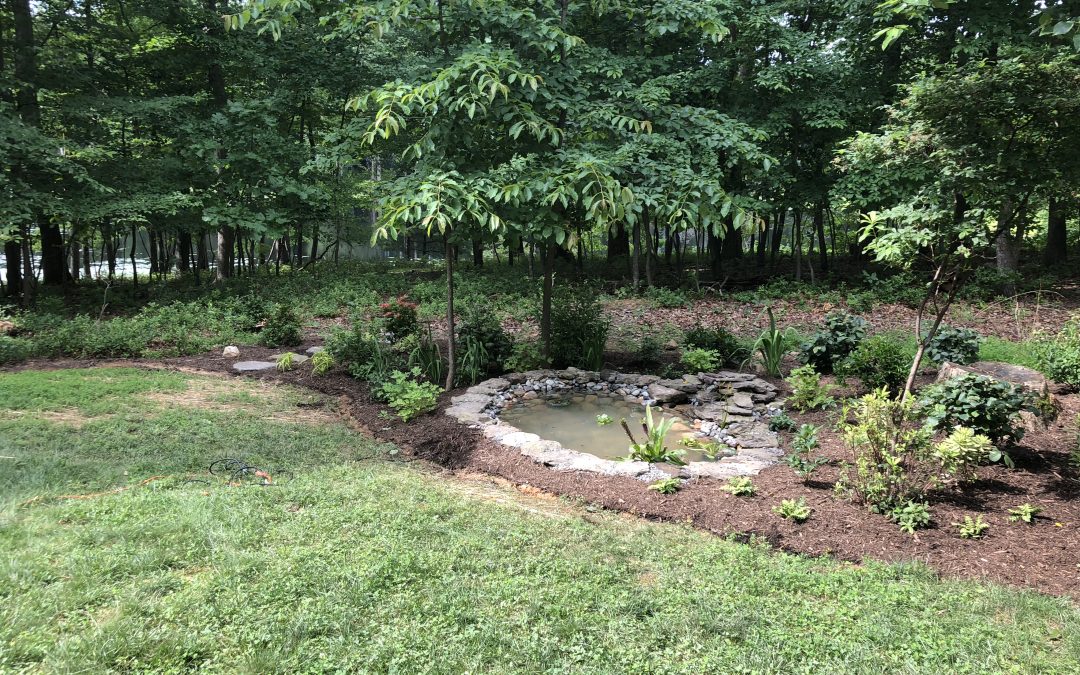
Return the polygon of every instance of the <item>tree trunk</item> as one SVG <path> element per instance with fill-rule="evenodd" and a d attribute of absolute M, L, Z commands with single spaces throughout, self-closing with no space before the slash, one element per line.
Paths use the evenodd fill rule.
<path fill-rule="evenodd" d="M 472 255 L 474 267 L 483 267 L 483 242 L 479 239 L 473 239 L 471 243 L 472 245 Z"/>
<path fill-rule="evenodd" d="M 640 219 L 635 219 L 633 227 L 633 245 L 632 268 L 632 286 L 635 293 L 639 290 L 640 282 L 640 251 L 641 247 L 640 236 L 640 230 L 641 228 Z"/>
<path fill-rule="evenodd" d="M 630 253 L 630 237 L 623 223 L 619 222 L 615 227 L 608 230 L 608 239 L 607 258 L 609 261 L 621 256 L 628 256 Z"/>
<path fill-rule="evenodd" d="M 815 209 L 814 216 L 814 226 L 818 241 L 820 265 L 820 270 L 822 275 L 827 273 L 829 264 L 826 237 L 824 225 L 825 221 L 824 205 L 818 204 Z"/>
<path fill-rule="evenodd" d="M 444 248 L 445 254 L 447 293 L 448 359 L 447 375 L 444 387 L 447 391 L 452 390 L 456 374 L 456 334 L 454 303 L 454 281 L 453 274 L 455 253 L 447 235 Z"/>
<path fill-rule="evenodd" d="M 209 270 L 209 256 L 207 246 L 207 237 L 205 233 L 201 232 L 197 234 L 196 245 L 196 265 L 199 270 Z"/>
<path fill-rule="evenodd" d="M 1022 244 L 1022 237 L 1014 236 L 1013 231 L 1018 220 L 1012 199 L 1006 198 L 1003 203 L 998 219 L 996 241 L 996 266 L 999 273 L 1014 273 L 1018 271 Z M 1008 279 L 1003 285 L 1003 292 L 1007 295 L 1013 295 L 1016 291 L 1015 283 Z"/>
<path fill-rule="evenodd" d="M 22 259 L 21 246 L 18 239 L 12 238 L 4 242 L 4 249 L 6 265 L 6 295 L 9 297 L 17 297 L 22 291 L 22 278 L 21 273 Z"/>
<path fill-rule="evenodd" d="M 1046 248 L 1044 254 L 1044 262 L 1050 266 L 1067 261 L 1067 213 L 1064 205 L 1059 199 L 1051 198 L 1049 202 L 1049 212 L 1047 224 L 1047 235 Z"/>
<path fill-rule="evenodd" d="M 70 238 L 70 277 L 72 281 L 76 281 L 80 278 L 81 266 L 81 247 L 79 243 L 74 237 L 74 232 Z"/>
<path fill-rule="evenodd" d="M 646 286 L 650 287 L 654 286 L 654 269 L 655 247 L 656 243 L 653 236 L 653 228 L 649 218 L 649 211 L 648 206 L 643 206 L 642 213 L 642 224 L 645 235 L 645 247 L 646 251 L 645 266 L 645 274 Z"/>
<path fill-rule="evenodd" d="M 742 241 L 742 233 L 741 229 L 736 228 L 734 224 L 734 215 L 730 213 L 724 220 L 724 235 L 721 254 L 724 259 L 729 260 L 737 259 L 741 257 L 743 252 Z"/>
<path fill-rule="evenodd" d="M 545 356 L 551 363 L 553 359 L 551 340 L 551 310 L 553 290 L 553 280 L 554 264 L 556 253 L 556 245 L 553 241 L 545 245 L 543 260 L 542 305 L 540 327 L 542 344 Z"/>
<path fill-rule="evenodd" d="M 218 110 L 224 109 L 228 103 L 228 99 L 223 69 L 217 54 L 217 50 L 212 48 L 207 69 L 208 86 L 214 106 Z M 235 235 L 234 229 L 227 225 L 222 225 L 218 235 L 218 251 L 216 269 L 216 279 L 221 281 L 232 276 L 233 246 Z M 220 38 L 220 21 L 211 22 L 209 33 L 215 38 Z M 216 17 L 218 13 L 217 6 L 217 0 L 206 0 L 206 6 L 210 13 Z M 219 150 L 218 157 L 224 159 L 224 150 Z"/>
<path fill-rule="evenodd" d="M 178 235 L 178 243 L 179 253 L 178 268 L 180 272 L 186 272 L 190 271 L 190 264 L 192 244 L 190 231 L 181 231 Z"/>
<path fill-rule="evenodd" d="M 216 267 L 215 265 L 216 279 L 222 281 L 232 276 L 233 268 L 233 259 L 235 244 L 235 232 L 233 228 L 228 226 L 222 226 L 219 230 L 217 238 Z"/>
<path fill-rule="evenodd" d="M 764 267 L 767 249 L 767 238 L 771 231 L 770 224 L 770 219 L 768 215 L 763 216 L 763 224 L 758 236 L 756 255 L 756 266 L 760 269 Z"/>

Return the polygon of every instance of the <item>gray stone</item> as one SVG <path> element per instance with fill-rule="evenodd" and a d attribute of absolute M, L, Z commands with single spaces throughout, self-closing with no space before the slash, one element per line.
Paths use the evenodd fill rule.
<path fill-rule="evenodd" d="M 298 365 L 310 360 L 309 356 L 293 353 L 291 353 L 293 365 Z M 275 363 L 289 351 L 285 353 L 282 353 L 273 355 L 268 358 L 273 360 Z"/>
<path fill-rule="evenodd" d="M 642 375 L 633 379 L 633 383 L 639 386 L 648 386 L 661 380 L 658 376 L 650 375 Z"/>
<path fill-rule="evenodd" d="M 325 346 L 313 346 L 309 348 L 304 352 L 310 356 L 325 351 Z"/>
<path fill-rule="evenodd" d="M 729 399 L 729 403 L 739 408 L 748 409 L 746 410 L 752 409 L 754 403 L 752 397 L 749 395 L 741 392 L 737 392 Z"/>
<path fill-rule="evenodd" d="M 695 388 L 699 388 L 703 385 L 701 379 L 694 375 L 686 374 L 682 378 L 685 383 L 695 387 Z"/>
<path fill-rule="evenodd" d="M 683 402 L 688 399 L 688 393 L 658 384 L 649 384 L 648 389 L 651 398 L 662 404 L 675 404 Z"/>
<path fill-rule="evenodd" d="M 938 382 L 958 377 L 970 373 L 986 376 L 996 380 L 1007 382 L 1036 394 L 1041 395 L 1049 390 L 1049 384 L 1047 378 L 1041 373 L 1032 369 L 1017 365 L 998 362 L 981 361 L 967 365 L 962 365 L 950 362 L 946 362 L 941 365 L 937 378 Z"/>
<path fill-rule="evenodd" d="M 236 363 L 232 366 L 234 370 L 240 373 L 256 372 L 274 369 L 276 368 L 276 363 L 268 361 L 242 361 Z"/>
<path fill-rule="evenodd" d="M 225 347 L 223 351 L 222 356 L 226 358 L 236 358 L 240 356 L 240 352 L 238 347 L 231 345 Z"/>
<path fill-rule="evenodd" d="M 521 373 L 512 373 L 504 376 L 504 379 L 513 385 L 519 385 L 523 384 L 527 380 L 525 374 Z"/>
<path fill-rule="evenodd" d="M 687 393 L 695 393 L 699 389 L 699 385 L 694 385 L 687 382 L 682 379 L 662 379 L 657 382 L 658 385 Z"/>
<path fill-rule="evenodd" d="M 538 395 L 536 391 L 528 391 L 521 397 L 525 400 L 530 400 L 537 399 Z"/>

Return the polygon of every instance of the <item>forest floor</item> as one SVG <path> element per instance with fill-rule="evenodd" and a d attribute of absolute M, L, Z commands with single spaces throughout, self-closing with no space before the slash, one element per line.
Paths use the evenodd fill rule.
<path fill-rule="evenodd" d="M 307 378 L 298 372 L 264 378 L 222 377 L 229 364 L 204 357 L 125 368 L 51 362 L 0 374 L 0 671 L 180 671 L 629 672 L 1075 672 L 1080 659 L 1080 612 L 1072 600 L 952 576 L 980 576 L 974 566 L 949 569 L 939 551 L 956 549 L 932 531 L 915 540 L 887 524 L 869 530 L 866 516 L 816 488 L 760 477 L 757 497 L 725 498 L 704 481 L 668 498 L 595 476 L 558 476 L 541 466 L 510 462 L 441 414 L 408 426 L 384 420 L 361 386 L 345 377 Z M 965 543 L 986 558 L 991 578 L 1003 559 L 1026 547 L 1046 548 L 1064 524 L 1075 543 L 1075 518 L 1053 504 L 1034 526 L 1011 526 L 994 519 L 989 539 Z M 776 552 L 764 540 L 792 549 L 827 540 L 818 528 L 850 547 L 854 528 L 867 540 L 865 563 Z M 210 462 L 224 456 L 239 456 L 270 471 L 272 485 L 236 484 L 206 471 Z M 789 492 L 807 495 L 816 511 L 805 525 L 795 526 L 758 513 Z M 726 518 L 732 532 L 762 531 L 762 539 L 715 537 L 701 529 L 722 529 Z M 1045 464 L 1022 464 L 1018 475 L 1033 474 L 1050 483 Z M 1076 591 L 1043 578 L 1036 586 L 1052 592 Z M 918 563 L 883 564 L 872 559 L 927 561 L 947 578 Z M 625 510 L 676 523 L 627 516 Z M 449 471 L 414 456 L 457 467 Z M 985 482 L 1003 478 L 992 468 Z"/>

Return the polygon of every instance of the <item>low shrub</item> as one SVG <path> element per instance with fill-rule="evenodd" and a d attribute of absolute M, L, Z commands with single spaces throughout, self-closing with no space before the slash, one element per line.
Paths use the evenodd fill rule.
<path fill-rule="evenodd" d="M 769 429 L 774 432 L 783 431 L 792 431 L 796 428 L 797 424 L 786 412 L 782 410 L 769 418 Z"/>
<path fill-rule="evenodd" d="M 436 383 L 443 382 L 447 373 L 447 364 L 443 357 L 442 350 L 439 344 L 433 337 L 429 329 L 424 335 L 414 334 L 411 340 L 399 344 L 407 349 L 407 364 L 409 368 L 419 368 L 422 374 L 430 381 Z"/>
<path fill-rule="evenodd" d="M 324 350 L 311 355 L 311 364 L 312 368 L 311 373 L 314 376 L 321 376 L 326 374 L 334 366 L 334 360 L 331 354 Z"/>
<path fill-rule="evenodd" d="M 645 365 L 652 366 L 660 362 L 662 347 L 659 341 L 652 334 L 646 333 L 642 337 L 636 351 L 636 359 L 638 363 Z"/>
<path fill-rule="evenodd" d="M 722 363 L 720 355 L 717 351 L 708 349 L 688 349 L 683 351 L 681 358 L 683 364 L 693 373 L 704 372 L 709 373 L 714 372 L 719 368 Z"/>
<path fill-rule="evenodd" d="M 543 355 L 541 345 L 533 340 L 523 340 L 519 339 L 514 342 L 509 356 L 504 364 L 507 371 L 514 372 L 524 372 L 539 369 L 547 366 L 548 362 Z"/>
<path fill-rule="evenodd" d="M 1031 406 L 1031 398 L 1012 384 L 977 374 L 969 373 L 925 388 L 920 392 L 919 401 L 925 415 L 927 427 L 935 431 L 950 429 L 961 426 L 988 437 L 996 443 L 1006 443 L 1019 440 L 1024 432 L 1020 413 Z"/>
<path fill-rule="evenodd" d="M 804 498 L 801 497 L 797 499 L 785 499 L 781 501 L 780 505 L 773 507 L 773 512 L 785 519 L 790 519 L 796 522 L 803 522 L 809 518 L 812 510 L 806 503 Z"/>
<path fill-rule="evenodd" d="M 841 365 L 839 369 L 841 375 L 845 377 L 856 377 L 868 390 L 888 389 L 894 396 L 902 390 L 912 363 L 912 358 L 903 346 L 887 336 L 879 335 L 862 342 Z"/>
<path fill-rule="evenodd" d="M 20 362 L 28 358 L 31 352 L 31 343 L 24 339 L 4 335 L 0 335 L 0 365 L 8 365 Z"/>
<path fill-rule="evenodd" d="M 967 364 L 977 361 L 979 357 L 981 338 L 978 332 L 965 328 L 955 328 L 950 326 L 942 325 L 938 329 L 934 336 L 927 345 L 926 352 L 927 358 L 936 363 L 943 363 L 947 361 L 960 364 Z"/>
<path fill-rule="evenodd" d="M 562 288 L 557 291 L 553 299 L 551 311 L 551 358 L 555 367 L 562 368 L 573 366 L 589 370 L 600 370 L 603 366 L 604 352 L 611 323 L 604 316 L 597 294 L 585 289 Z"/>
<path fill-rule="evenodd" d="M 816 469 L 829 461 L 824 457 L 810 458 L 810 452 L 817 448 L 819 444 L 818 436 L 819 428 L 809 424 L 803 424 L 798 428 L 792 441 L 792 452 L 785 457 L 785 461 L 803 481 L 807 481 Z"/>
<path fill-rule="evenodd" d="M 991 458 L 994 447 L 989 437 L 979 434 L 967 427 L 956 427 L 945 439 L 935 445 L 933 452 L 934 457 L 940 462 L 942 483 L 950 480 L 956 483 L 963 483 L 972 481 L 976 478 L 975 467 Z"/>
<path fill-rule="evenodd" d="M 883 388 L 862 397 L 846 410 L 838 429 L 852 453 L 852 466 L 843 472 L 837 485 L 838 491 L 875 512 L 888 514 L 896 507 L 910 501 L 921 501 L 931 488 L 952 486 L 970 480 L 974 475 L 974 465 L 981 461 L 985 443 L 968 437 L 952 436 L 950 445 L 932 443 L 933 431 L 919 418 L 917 405 L 911 400 L 901 402 L 890 399 L 889 392 Z"/>
<path fill-rule="evenodd" d="M 1068 321 L 1056 335 L 1041 335 L 1034 343 L 1035 358 L 1039 370 L 1052 380 L 1076 388 L 1080 388 L 1080 317 L 1074 317 Z"/>
<path fill-rule="evenodd" d="M 402 295 L 391 299 L 379 305 L 379 316 L 382 320 L 382 326 L 395 342 L 417 332 L 418 326 L 417 305 L 409 301 L 407 296 Z"/>
<path fill-rule="evenodd" d="M 981 538 L 989 528 L 989 524 L 984 521 L 981 515 L 977 515 L 973 520 L 970 516 L 965 516 L 962 522 L 954 522 L 953 525 L 957 527 L 960 537 L 966 539 L 972 539 Z"/>
<path fill-rule="evenodd" d="M 928 527 L 931 522 L 931 514 L 928 506 L 925 502 L 909 501 L 896 506 L 889 512 L 889 517 L 899 525 L 901 531 L 910 534 L 914 534 L 916 530 Z"/>
<path fill-rule="evenodd" d="M 793 392 L 788 399 L 788 403 L 797 410 L 803 412 L 830 407 L 835 403 L 835 399 L 828 395 L 833 386 L 821 382 L 821 375 L 817 373 L 812 365 L 808 364 L 792 370 L 786 381 L 792 386 Z"/>
<path fill-rule="evenodd" d="M 671 478 L 661 479 L 649 485 L 648 489 L 653 490 L 661 494 L 669 495 L 678 491 L 682 484 L 682 480 L 678 478 L 673 477 Z"/>
<path fill-rule="evenodd" d="M 826 315 L 823 329 L 818 331 L 800 347 L 801 359 L 804 364 L 812 365 L 817 372 L 827 374 L 833 372 L 836 365 L 855 351 L 865 337 L 866 331 L 866 323 L 864 319 L 843 311 L 837 311 Z"/>
<path fill-rule="evenodd" d="M 716 352 L 720 360 L 720 365 L 738 365 L 748 357 L 748 350 L 738 338 L 728 331 L 722 328 L 707 328 L 700 324 L 697 324 L 685 332 L 683 343 L 686 349 L 694 349 L 707 350 Z"/>
<path fill-rule="evenodd" d="M 501 372 L 503 365 L 510 357 L 513 344 L 495 314 L 479 306 L 471 305 L 465 307 L 458 329 L 458 348 L 459 364 L 458 373 L 464 382 L 474 384 L 488 375 Z"/>
<path fill-rule="evenodd" d="M 727 483 L 719 488 L 735 496 L 750 496 L 754 495 L 756 490 L 750 478 L 743 476 L 737 476 L 729 479 Z"/>
<path fill-rule="evenodd" d="M 408 373 L 400 371 L 393 371 L 380 387 L 381 396 L 397 413 L 402 420 L 407 422 L 424 413 L 434 410 L 437 406 L 437 400 L 442 389 L 433 383 L 418 381 L 421 375 L 420 368 L 413 368 Z"/>
<path fill-rule="evenodd" d="M 326 341 L 326 349 L 335 361 L 345 367 L 353 377 L 377 384 L 381 383 L 395 370 L 402 366 L 405 360 L 403 356 L 392 350 L 382 337 L 384 332 L 377 322 L 369 324 L 357 322 L 348 330 L 339 330 L 331 334 Z"/>
<path fill-rule="evenodd" d="M 265 320 L 260 335 L 260 342 L 267 347 L 291 347 L 299 344 L 302 339 L 302 327 L 296 312 L 286 304 L 279 304 L 271 311 Z"/>
<path fill-rule="evenodd" d="M 663 308 L 680 308 L 685 307 L 690 303 L 689 299 L 683 291 L 656 286 L 651 286 L 644 292 L 644 297 L 651 301 L 655 306 Z"/>

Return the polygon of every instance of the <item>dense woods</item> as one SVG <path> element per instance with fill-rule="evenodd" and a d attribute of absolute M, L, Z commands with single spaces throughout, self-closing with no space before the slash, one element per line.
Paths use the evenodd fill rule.
<path fill-rule="evenodd" d="M 40 286 L 61 286 L 88 277 L 191 275 L 199 283 L 286 265 L 300 269 L 376 239 L 397 255 L 522 259 L 550 272 L 556 259 L 623 258 L 634 287 L 694 277 L 721 280 L 742 269 L 812 280 L 828 275 L 838 260 L 857 265 L 892 256 L 933 269 L 950 255 L 997 268 L 1007 291 L 1024 261 L 1064 262 L 1075 234 L 1080 165 L 1080 38 L 1075 3 L 980 0 L 570 1 L 379 0 L 372 2 L 181 0 L 6 0 L 0 23 L 0 96 L 5 294 L 28 301 Z"/>

